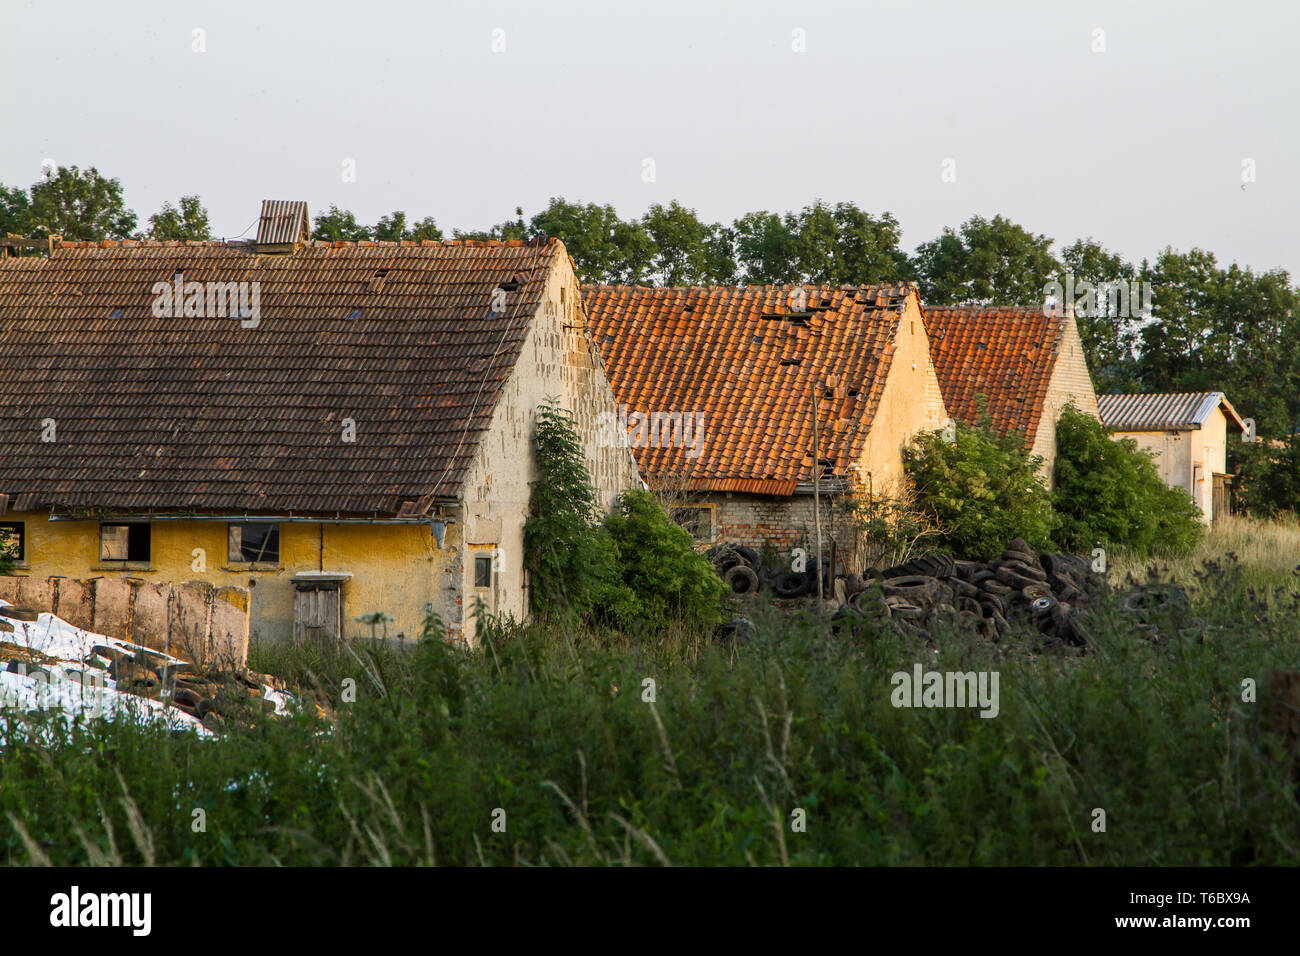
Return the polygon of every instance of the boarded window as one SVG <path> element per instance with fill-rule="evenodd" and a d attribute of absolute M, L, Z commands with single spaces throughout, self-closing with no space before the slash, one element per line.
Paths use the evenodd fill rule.
<path fill-rule="evenodd" d="M 129 524 L 101 524 L 101 535 L 100 558 L 104 561 L 125 561 L 147 563 L 151 560 L 151 526 L 146 523 L 133 523 Z"/>
<path fill-rule="evenodd" d="M 492 586 L 492 560 L 491 556 L 475 556 L 474 573 L 475 587 L 487 588 Z"/>
<path fill-rule="evenodd" d="M 25 522 L 0 522 L 0 548 L 16 563 L 22 563 L 26 560 L 25 539 Z"/>
<path fill-rule="evenodd" d="M 708 507 L 681 507 L 673 510 L 672 515 L 673 520 L 687 530 L 695 541 L 711 541 L 713 537 L 713 516 L 712 509 Z"/>
<path fill-rule="evenodd" d="M 233 562 L 256 563 L 279 563 L 279 528 L 277 524 L 265 523 L 231 523 L 228 529 L 228 561 Z"/>

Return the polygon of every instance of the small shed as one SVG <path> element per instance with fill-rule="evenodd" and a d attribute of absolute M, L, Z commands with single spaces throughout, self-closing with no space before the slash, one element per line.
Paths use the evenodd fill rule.
<path fill-rule="evenodd" d="M 1230 434 L 1240 435 L 1247 430 L 1243 420 L 1221 391 L 1189 393 L 1108 394 L 1097 397 L 1100 419 L 1115 438 L 1133 438 L 1139 447 L 1153 453 L 1162 478 L 1169 486 L 1185 489 L 1200 508 L 1207 523 L 1229 513 L 1231 477 L 1226 468 L 1226 447 Z"/>

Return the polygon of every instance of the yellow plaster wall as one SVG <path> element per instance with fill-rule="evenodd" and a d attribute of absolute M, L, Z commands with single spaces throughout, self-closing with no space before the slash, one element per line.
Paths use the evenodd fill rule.
<path fill-rule="evenodd" d="M 1099 419 L 1095 392 L 1092 384 L 1075 318 L 1069 315 L 1063 323 L 1056 361 L 1044 400 L 1043 412 L 1036 431 L 1032 453 L 1043 458 L 1040 472 L 1051 484 L 1056 450 L 1056 424 L 1061 412 L 1067 405 L 1072 404 L 1095 419 Z"/>
<path fill-rule="evenodd" d="M 901 452 L 918 431 L 942 428 L 948 416 L 932 361 L 929 343 L 917 296 L 914 292 L 908 299 L 895 340 L 895 351 L 879 406 L 869 431 L 858 467 L 860 491 L 864 493 L 869 489 L 876 498 L 897 496 L 903 487 L 904 475 Z"/>
<path fill-rule="evenodd" d="M 387 626 L 390 638 L 403 632 L 410 640 L 418 637 L 424 622 L 426 602 L 434 602 L 445 618 L 448 612 L 449 556 L 460 535 L 455 524 L 449 527 L 444 551 L 439 552 L 426 525 L 323 524 L 323 563 L 322 559 L 322 525 L 315 523 L 280 523 L 280 562 L 265 569 L 227 562 L 227 523 L 223 521 L 162 521 L 151 523 L 151 566 L 144 568 L 99 564 L 99 521 L 51 522 L 47 513 L 8 513 L 3 520 L 25 522 L 27 562 L 14 573 L 46 577 L 137 577 L 151 581 L 205 580 L 214 584 L 248 586 L 252 594 L 251 631 L 262 639 L 291 638 L 294 594 L 292 575 L 305 570 L 349 571 L 355 576 L 343 585 L 344 633 L 349 636 L 369 636 L 370 628 L 355 621 L 359 615 L 381 611 L 396 619 Z"/>

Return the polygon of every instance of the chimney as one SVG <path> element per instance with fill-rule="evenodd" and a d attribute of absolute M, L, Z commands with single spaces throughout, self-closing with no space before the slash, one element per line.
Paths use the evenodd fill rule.
<path fill-rule="evenodd" d="M 259 254 L 291 254 L 311 237 L 308 211 L 306 201 L 287 201 L 263 200 L 257 238 L 257 250 Z"/>

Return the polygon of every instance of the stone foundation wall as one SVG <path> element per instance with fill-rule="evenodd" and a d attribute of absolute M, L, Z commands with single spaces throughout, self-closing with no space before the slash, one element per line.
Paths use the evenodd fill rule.
<path fill-rule="evenodd" d="M 136 579 L 51 577 L 47 578 L 0 576 L 0 598 L 16 606 L 52 613 L 78 628 L 161 650 L 205 668 L 240 670 L 246 667 L 249 638 L 249 591 L 243 587 L 213 585 L 202 581 L 152 583 Z"/>

